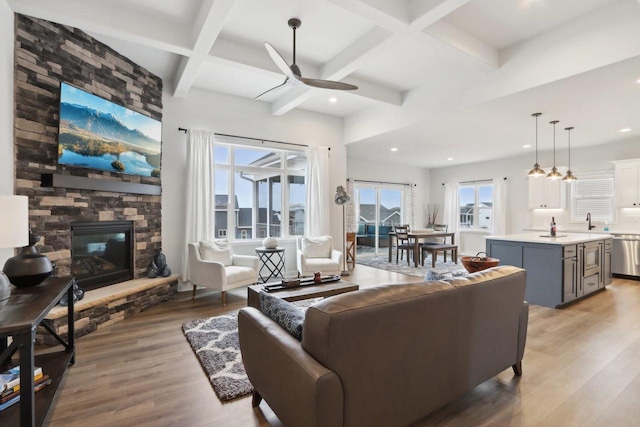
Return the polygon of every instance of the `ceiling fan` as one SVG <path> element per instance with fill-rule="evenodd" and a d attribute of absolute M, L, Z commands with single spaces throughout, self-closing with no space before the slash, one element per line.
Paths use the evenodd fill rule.
<path fill-rule="evenodd" d="M 282 56 L 276 50 L 272 45 L 267 42 L 264 43 L 266 49 L 272 59 L 285 76 L 285 81 L 281 84 L 270 89 L 253 98 L 257 99 L 266 94 L 274 90 L 284 86 L 292 86 L 305 85 L 319 88 L 341 90 L 355 90 L 359 88 L 355 85 L 334 81 L 307 78 L 302 77 L 300 69 L 296 64 L 296 31 L 301 25 L 301 21 L 296 18 L 290 18 L 288 22 L 289 27 L 293 29 L 293 64 L 289 66 Z"/>

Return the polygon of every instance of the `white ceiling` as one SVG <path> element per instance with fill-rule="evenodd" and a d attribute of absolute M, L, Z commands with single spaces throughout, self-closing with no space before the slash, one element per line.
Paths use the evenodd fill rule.
<path fill-rule="evenodd" d="M 273 115 L 283 115 L 295 108 L 343 117 L 348 156 L 425 167 L 437 167 L 512 156 L 523 153 L 522 144 L 533 144 L 533 113 L 540 111 L 540 151 L 549 150 L 551 134 L 550 120 L 558 119 L 558 145 L 565 144 L 565 126 L 573 125 L 572 147 L 606 144 L 640 135 L 640 3 L 636 0 L 196 0 L 161 2 L 154 0 L 4 0 L 17 12 L 80 28 L 162 78 L 167 89 L 177 97 L 186 97 L 192 88 L 202 88 L 250 99 L 285 80 L 263 47 L 265 41 L 273 45 L 289 64 L 292 60 L 292 33 L 286 21 L 295 16 L 303 21 L 297 33 L 297 63 L 305 77 L 338 80 L 358 85 L 360 89 L 351 93 L 299 87 L 278 89 L 253 102 L 270 103 Z M 626 126 L 633 131 L 622 134 L 617 131 Z M 399 147 L 397 153 L 389 153 L 390 147 Z"/>

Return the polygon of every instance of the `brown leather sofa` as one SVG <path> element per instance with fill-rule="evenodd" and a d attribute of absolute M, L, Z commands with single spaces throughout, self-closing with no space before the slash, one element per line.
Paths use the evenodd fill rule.
<path fill-rule="evenodd" d="M 515 267 L 503 266 L 482 271 L 466 277 L 422 283 L 373 287 L 325 299 L 309 308 L 305 318 L 302 342 L 298 341 L 255 308 L 243 308 L 239 314 L 240 347 L 248 376 L 255 388 L 254 407 L 264 398 L 285 426 L 368 426 L 407 426 L 511 366 L 520 376 L 528 322 L 528 306 L 524 300 L 526 271 Z"/>

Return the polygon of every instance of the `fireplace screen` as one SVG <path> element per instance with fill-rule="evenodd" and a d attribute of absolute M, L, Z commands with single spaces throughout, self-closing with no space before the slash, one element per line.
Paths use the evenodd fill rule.
<path fill-rule="evenodd" d="M 86 290 L 94 289 L 111 284 L 133 279 L 132 238 L 133 225 L 131 221 L 116 221 L 104 222 L 75 222 L 71 224 L 72 238 L 72 256 L 71 273 L 78 281 L 79 286 Z"/>

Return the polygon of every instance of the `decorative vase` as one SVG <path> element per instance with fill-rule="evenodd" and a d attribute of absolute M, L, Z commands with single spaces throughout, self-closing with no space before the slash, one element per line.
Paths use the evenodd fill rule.
<path fill-rule="evenodd" d="M 53 266 L 50 260 L 44 255 L 40 254 L 34 246 L 41 238 L 31 233 L 29 235 L 29 246 L 24 246 L 18 255 L 8 259 L 5 264 L 3 270 L 9 279 L 11 283 L 17 287 L 29 287 L 38 285 L 51 274 L 53 270 Z"/>
<path fill-rule="evenodd" d="M 274 237 L 269 236 L 262 241 L 263 246 L 267 249 L 273 249 L 277 248 L 278 244 L 278 240 Z"/>

